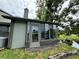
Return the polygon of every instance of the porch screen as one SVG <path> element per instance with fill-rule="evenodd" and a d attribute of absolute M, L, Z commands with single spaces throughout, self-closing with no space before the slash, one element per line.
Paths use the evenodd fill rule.
<path fill-rule="evenodd" d="M 47 24 L 41 24 L 41 38 L 42 40 L 46 40 L 55 38 L 55 30 L 53 29 L 53 25 Z"/>
<path fill-rule="evenodd" d="M 54 33 L 55 33 L 53 29 L 53 25 L 50 25 L 49 28 L 50 29 L 49 34 L 50 39 L 53 39 L 54 37 Z"/>
<path fill-rule="evenodd" d="M 49 39 L 49 24 L 45 24 L 45 39 Z"/>
<path fill-rule="evenodd" d="M 44 40 L 48 40 L 49 38 L 49 25 L 47 24 L 41 24 L 41 39 Z"/>
<path fill-rule="evenodd" d="M 41 24 L 41 39 L 44 40 L 45 40 L 45 24 Z"/>

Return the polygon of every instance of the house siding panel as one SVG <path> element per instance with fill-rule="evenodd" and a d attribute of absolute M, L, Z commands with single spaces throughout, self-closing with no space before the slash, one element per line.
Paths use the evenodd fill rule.
<path fill-rule="evenodd" d="M 10 44 L 11 46 L 11 48 L 21 48 L 25 47 L 25 39 L 26 27 L 26 23 L 14 23 L 14 27 L 13 25 L 14 29 L 13 27 L 14 30 L 12 31 L 13 33 L 12 32 L 13 36 L 12 34 L 13 38 L 12 36 L 10 39 L 12 43 Z M 9 43 L 10 43 L 10 42 L 9 41 Z"/>

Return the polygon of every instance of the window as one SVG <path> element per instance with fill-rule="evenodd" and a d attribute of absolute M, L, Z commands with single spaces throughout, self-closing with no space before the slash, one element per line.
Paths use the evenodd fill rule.
<path fill-rule="evenodd" d="M 32 33 L 38 33 L 38 26 L 34 26 L 33 24 L 32 29 Z"/>

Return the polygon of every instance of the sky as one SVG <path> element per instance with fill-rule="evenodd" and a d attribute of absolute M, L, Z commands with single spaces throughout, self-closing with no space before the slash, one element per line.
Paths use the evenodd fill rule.
<path fill-rule="evenodd" d="M 36 18 L 36 12 L 37 8 L 36 4 L 36 0 L 16 0 L 18 1 L 14 0 L 0 0 L 0 9 L 5 11 L 14 16 L 23 17 L 24 13 L 24 8 L 28 8 L 29 12 L 28 15 L 29 13 L 28 18 L 32 18 L 32 19 Z M 62 8 L 59 12 L 59 16 L 65 8 L 68 8 L 70 0 L 68 0 L 64 2 L 62 6 Z M 75 17 L 75 16 L 74 15 L 74 17 Z"/>
<path fill-rule="evenodd" d="M 0 9 L 5 11 L 14 16 L 23 17 L 24 13 L 24 8 L 28 8 L 29 12 L 28 18 L 34 19 L 35 17 L 36 19 L 36 11 L 37 9 L 36 4 L 36 0 L 0 0 Z M 63 6 L 62 4 L 62 8 L 59 13 L 60 15 L 64 9 L 67 8 L 68 8 L 68 7 L 70 0 L 66 0 L 68 1 L 64 2 Z M 61 29 L 61 28 L 60 27 L 60 29 Z"/>
<path fill-rule="evenodd" d="M 30 0 L 32 1 L 28 0 L 23 0 L 27 3 L 25 3 L 25 8 L 28 8 L 29 10 L 29 18 L 36 18 L 36 11 L 37 9 L 36 0 Z"/>
<path fill-rule="evenodd" d="M 36 4 L 36 0 L 0 0 L 0 9 L 5 11 L 14 16 L 23 17 L 24 13 L 24 8 L 28 8 L 29 10 L 29 14 L 28 18 L 33 18 L 31 19 L 36 18 L 36 12 L 37 8 Z M 70 1 L 71 0 L 68 0 L 64 2 L 60 11 L 59 12 L 59 16 L 65 8 L 69 8 L 68 7 L 70 4 L 69 5 Z M 76 15 L 72 15 L 70 14 L 68 15 L 74 18 L 73 19 L 75 18 L 79 18 L 79 14 L 75 16 Z"/>
<path fill-rule="evenodd" d="M 29 18 L 35 18 L 36 16 L 36 12 L 35 14 L 36 8 L 36 2 L 35 4 L 36 0 L 30 0 L 32 1 L 28 0 L 0 0 L 0 9 L 5 11 L 14 16 L 23 17 L 24 13 L 24 8 L 28 8 L 29 10 Z"/>
<path fill-rule="evenodd" d="M 36 4 L 36 0 L 0 0 L 0 9 L 5 11 L 14 16 L 23 17 L 24 13 L 24 8 L 28 8 L 29 12 L 28 18 L 33 19 L 37 18 L 36 17 L 36 12 L 37 8 Z M 69 7 L 70 3 L 71 0 L 66 0 L 63 4 L 61 10 L 59 12 L 59 16 L 61 14 L 64 9 Z M 79 13 L 75 15 L 70 14 L 67 16 L 73 17 L 73 19 L 79 19 Z M 68 25 L 68 23 L 63 23 L 64 25 Z"/>
<path fill-rule="evenodd" d="M 0 9 L 5 11 L 14 16 L 21 16 L 21 14 L 23 13 L 24 3 L 23 5 L 23 0 L 16 0 L 18 1 L 14 0 L 0 0 Z"/>
<path fill-rule="evenodd" d="M 60 11 L 59 12 L 59 16 L 61 14 L 64 9 L 69 7 L 70 3 L 70 0 L 68 0 L 64 2 Z"/>

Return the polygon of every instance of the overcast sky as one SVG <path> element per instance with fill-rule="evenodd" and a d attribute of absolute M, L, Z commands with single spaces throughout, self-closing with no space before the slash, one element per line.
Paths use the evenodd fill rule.
<path fill-rule="evenodd" d="M 23 0 L 27 3 L 25 3 L 25 9 L 27 7 L 29 10 L 29 18 L 36 18 L 36 12 L 37 8 L 36 4 L 36 0 Z"/>
<path fill-rule="evenodd" d="M 9 13 L 14 16 L 16 16 L 23 17 L 24 13 L 24 8 L 28 8 L 29 10 L 29 18 L 36 18 L 36 9 L 37 11 L 36 4 L 36 0 L 0 0 L 0 9 L 1 9 Z M 64 9 L 67 8 L 68 8 L 70 0 L 67 0 L 67 2 L 66 0 L 62 6 L 62 8 L 59 13 L 60 15 Z M 74 16 L 74 18 L 78 18 L 79 16 L 78 17 Z M 73 15 L 68 15 L 71 16 Z"/>
<path fill-rule="evenodd" d="M 14 16 L 16 16 L 23 17 L 24 13 L 24 8 L 28 8 L 29 10 L 29 18 L 36 18 L 36 9 L 37 11 L 36 4 L 36 0 L 0 0 L 0 9 L 1 9 L 9 13 Z M 66 2 L 62 5 L 62 9 L 60 10 L 59 14 L 61 14 L 64 8 L 68 7 L 69 3 L 70 0 L 66 0 L 68 1 Z"/>
<path fill-rule="evenodd" d="M 33 19 L 36 18 L 36 12 L 37 8 L 36 7 L 36 0 L 0 0 L 0 9 L 4 10 L 5 11 L 14 16 L 23 17 L 24 13 L 24 8 L 28 8 L 29 10 L 29 18 Z M 64 2 L 60 11 L 59 12 L 59 16 L 61 14 L 64 9 L 69 7 L 70 3 L 70 0 L 68 0 Z M 69 16 L 73 17 L 73 19 L 79 18 L 79 14 L 73 15 L 69 14 Z M 68 23 L 63 23 L 66 25 Z M 77 16 L 76 17 L 76 15 L 77 15 Z"/>
<path fill-rule="evenodd" d="M 36 16 L 36 12 L 35 14 L 36 8 L 36 0 L 0 0 L 0 9 L 1 9 L 9 13 L 14 16 L 16 16 L 23 17 L 24 9 L 24 8 L 28 8 L 29 10 L 29 18 L 35 18 Z"/>

